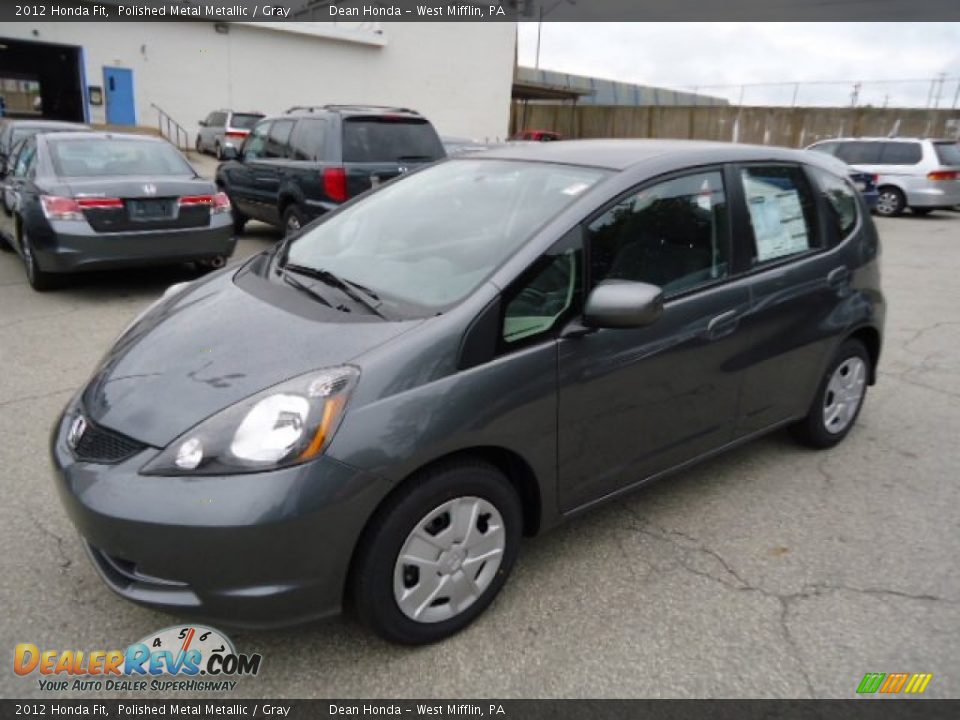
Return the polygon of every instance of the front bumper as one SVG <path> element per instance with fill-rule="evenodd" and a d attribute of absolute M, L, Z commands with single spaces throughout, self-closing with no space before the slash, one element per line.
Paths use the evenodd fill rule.
<path fill-rule="evenodd" d="M 37 261 L 42 270 L 49 272 L 73 272 L 175 263 L 231 255 L 236 244 L 231 220 L 226 216 L 207 227 L 134 232 L 96 233 L 83 221 L 64 221 L 53 223 L 49 232 L 31 236 Z"/>
<path fill-rule="evenodd" d="M 77 461 L 65 440 L 75 412 L 68 409 L 54 430 L 51 441 L 56 486 L 65 509 L 84 540 L 95 568 L 109 587 L 124 598 L 146 606 L 233 627 L 272 627 L 290 625 L 339 613 L 353 550 L 368 519 L 388 490 L 385 481 L 325 457 L 305 465 L 269 472 L 210 477 L 164 477 L 140 475 L 138 470 L 158 452 L 151 447 L 113 466 Z"/>

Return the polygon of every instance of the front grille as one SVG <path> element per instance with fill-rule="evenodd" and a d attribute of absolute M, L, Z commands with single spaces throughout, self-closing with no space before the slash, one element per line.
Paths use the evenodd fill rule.
<path fill-rule="evenodd" d="M 143 450 L 146 446 L 139 442 L 120 434 L 95 425 L 88 420 L 86 427 L 73 449 L 75 456 L 81 461 L 105 464 L 114 464 L 125 460 Z"/>

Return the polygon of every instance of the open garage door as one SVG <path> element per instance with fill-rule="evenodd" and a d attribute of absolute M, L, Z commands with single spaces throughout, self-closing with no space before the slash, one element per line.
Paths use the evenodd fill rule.
<path fill-rule="evenodd" d="M 46 119 L 80 122 L 86 121 L 83 82 L 82 56 L 81 47 L 11 39 L 0 37 L 0 94 L 4 96 L 7 117 L 42 117 Z"/>

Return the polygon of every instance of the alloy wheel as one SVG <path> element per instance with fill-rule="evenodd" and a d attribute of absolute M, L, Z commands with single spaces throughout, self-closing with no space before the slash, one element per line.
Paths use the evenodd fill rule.
<path fill-rule="evenodd" d="M 852 422 L 863 399 L 866 386 L 866 365 L 860 357 L 853 356 L 846 359 L 838 365 L 831 376 L 824 393 L 823 414 L 824 426 L 828 432 L 835 434 L 843 432 Z"/>
<path fill-rule="evenodd" d="M 877 212 L 882 215 L 887 216 L 896 214 L 900 209 L 901 202 L 899 194 L 892 190 L 885 190 L 880 193 L 877 201 L 876 208 Z"/>
<path fill-rule="evenodd" d="M 496 576 L 506 549 L 506 533 L 500 512 L 487 500 L 472 496 L 454 498 L 435 508 L 418 521 L 404 543 L 397 558 L 394 573 L 394 596 L 398 607 L 406 616 L 417 622 L 434 623 L 450 619 L 465 611 L 486 591 Z"/>

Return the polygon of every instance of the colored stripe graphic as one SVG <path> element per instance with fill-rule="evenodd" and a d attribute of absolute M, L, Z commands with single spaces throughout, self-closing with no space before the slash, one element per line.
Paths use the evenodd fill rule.
<path fill-rule="evenodd" d="M 876 693 L 891 694 L 897 694 L 901 692 L 912 694 L 922 694 L 932 679 L 933 673 L 866 673 L 855 691 L 859 694 L 872 694 Z"/>
<path fill-rule="evenodd" d="M 869 694 L 876 693 L 885 677 L 885 673 L 866 673 L 856 691 L 858 694 Z"/>

